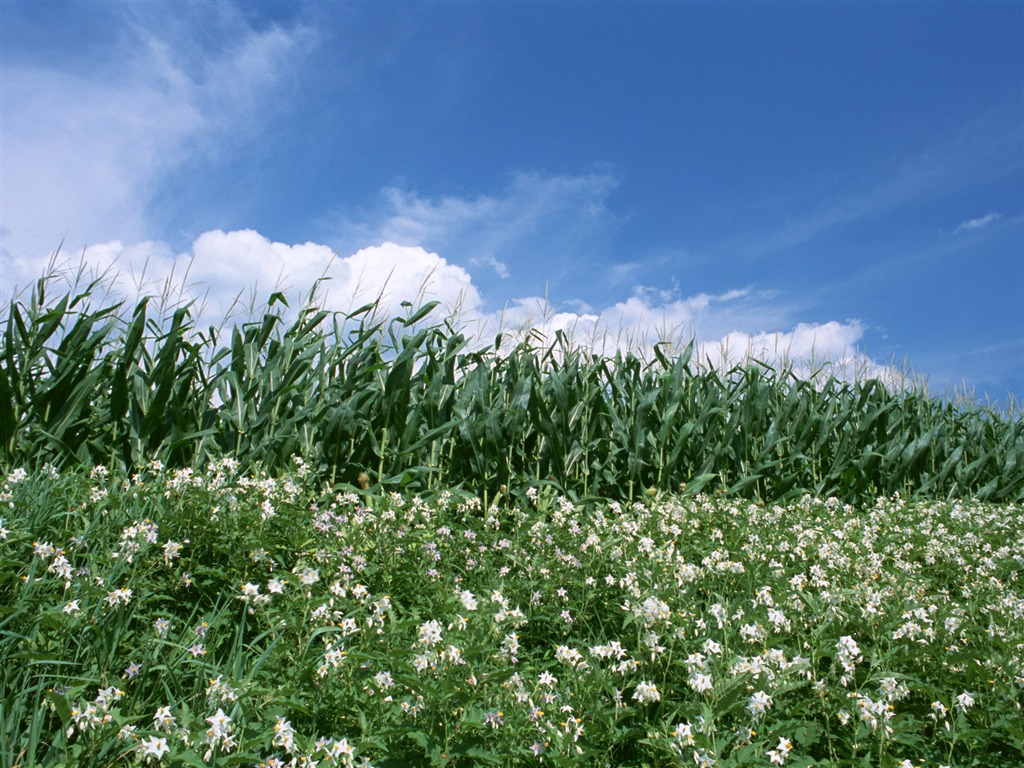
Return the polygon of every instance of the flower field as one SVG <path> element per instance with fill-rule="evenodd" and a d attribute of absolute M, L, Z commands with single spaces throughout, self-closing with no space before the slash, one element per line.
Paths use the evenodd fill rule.
<path fill-rule="evenodd" d="M 285 470 L 266 475 L 221 458 L 195 470 L 151 462 L 131 473 L 106 468 L 9 470 L 0 507 L 0 766 L 472 766 L 982 766 L 1021 766 L 1024 761 L 1024 524 L 1021 505 L 890 498 L 856 504 L 807 496 L 777 504 L 749 502 L 724 494 L 678 496 L 653 490 L 633 501 L 571 500 L 552 484 L 528 479 L 485 500 L 453 489 L 406 493 L 325 482 L 298 457 Z"/>

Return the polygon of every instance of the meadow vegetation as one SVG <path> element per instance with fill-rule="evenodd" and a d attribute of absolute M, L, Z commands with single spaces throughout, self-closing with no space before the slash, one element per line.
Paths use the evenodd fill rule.
<path fill-rule="evenodd" d="M 0 768 L 47 766 L 573 765 L 578 766 L 1016 766 L 1024 764 L 1024 461 L 1024 423 L 1014 405 L 1002 410 L 821 367 L 809 374 L 749 360 L 726 371 L 700 364 L 690 344 L 600 355 L 562 336 L 478 344 L 429 303 L 383 319 L 372 304 L 342 316 L 308 305 L 286 321 L 278 295 L 262 315 L 228 330 L 195 328 L 189 309 L 93 302 L 94 285 L 49 298 L 45 279 L 24 302 L 10 303 L 0 353 L 0 737 Z"/>
<path fill-rule="evenodd" d="M 325 765 L 834 766 L 1017 766 L 1024 757 L 1024 605 L 1021 507 L 964 502 L 907 502 L 897 497 L 858 507 L 806 497 L 783 506 L 709 497 L 650 496 L 639 502 L 577 505 L 547 488 L 526 487 L 523 504 L 444 492 L 429 498 L 360 494 L 315 483 L 303 462 L 277 476 L 238 474 L 236 462 L 224 460 L 202 471 L 168 470 L 155 463 L 129 479 L 105 472 L 10 474 L 3 492 L 6 518 L 0 524 L 0 658 L 0 765 Z"/>

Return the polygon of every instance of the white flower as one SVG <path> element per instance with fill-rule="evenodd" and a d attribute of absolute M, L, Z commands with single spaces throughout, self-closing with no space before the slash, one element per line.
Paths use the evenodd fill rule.
<path fill-rule="evenodd" d="M 642 604 L 634 609 L 634 613 L 638 619 L 648 627 L 658 621 L 669 621 L 671 618 L 671 611 L 668 605 L 655 596 L 651 596 L 644 600 Z"/>
<path fill-rule="evenodd" d="M 691 653 L 684 663 L 693 671 L 698 670 L 704 672 L 708 671 L 708 666 L 706 662 L 706 657 L 700 653 Z"/>
<path fill-rule="evenodd" d="M 711 690 L 713 687 L 712 679 L 711 675 L 698 673 L 691 676 L 689 680 L 689 683 L 693 689 L 699 693 L 702 693 Z"/>
<path fill-rule="evenodd" d="M 692 746 L 694 743 L 694 739 L 692 731 L 692 725 L 689 723 L 681 723 L 676 725 L 675 729 L 673 730 L 672 735 L 682 745 Z"/>
<path fill-rule="evenodd" d="M 769 758 L 770 763 L 776 765 L 783 765 L 789 754 L 792 749 L 792 743 L 786 739 L 780 737 L 779 743 L 775 749 L 767 752 L 766 754 Z"/>
<path fill-rule="evenodd" d="M 785 631 L 789 631 L 791 627 L 791 623 L 782 611 L 778 609 L 772 608 L 768 610 L 769 622 L 773 624 L 777 632 Z"/>
<path fill-rule="evenodd" d="M 251 599 L 253 600 L 259 596 L 260 589 L 259 585 L 252 583 L 244 583 L 241 588 L 242 594 L 238 597 L 245 602 L 249 602 Z"/>
<path fill-rule="evenodd" d="M 155 728 L 169 732 L 175 723 L 175 719 L 170 710 L 170 706 L 165 706 L 157 709 L 153 719 Z"/>
<path fill-rule="evenodd" d="M 441 626 L 436 620 L 430 620 L 419 627 L 419 643 L 427 647 L 430 647 L 442 641 Z"/>
<path fill-rule="evenodd" d="M 123 589 L 116 589 L 108 593 L 104 599 L 109 605 L 114 606 L 118 604 L 127 604 L 132 599 L 133 590 L 129 588 L 125 588 Z"/>
<path fill-rule="evenodd" d="M 842 666 L 845 674 L 841 677 L 840 681 L 843 686 L 849 683 L 855 668 L 856 663 L 864 659 L 858 645 L 851 636 L 842 636 L 835 646 L 838 652 L 838 659 Z"/>
<path fill-rule="evenodd" d="M 518 653 L 520 646 L 518 636 L 514 633 L 508 633 L 503 639 L 501 646 L 501 654 L 510 660 L 513 664 L 518 662 Z"/>
<path fill-rule="evenodd" d="M 179 557 L 182 549 L 182 544 L 174 541 L 167 541 L 163 546 L 165 563 L 170 565 L 173 560 Z"/>
<path fill-rule="evenodd" d="M 740 627 L 740 635 L 747 643 L 755 644 L 763 641 L 766 635 L 764 628 L 757 624 L 745 624 Z"/>
<path fill-rule="evenodd" d="M 771 708 L 772 702 L 771 697 L 763 691 L 756 691 L 749 699 L 746 707 L 751 714 L 755 719 L 759 718 L 766 711 Z"/>
<path fill-rule="evenodd" d="M 538 682 L 543 685 L 550 687 L 557 683 L 558 681 L 556 677 L 548 671 L 545 671 L 540 674 L 538 678 Z"/>
<path fill-rule="evenodd" d="M 223 712 L 222 708 L 218 708 L 217 712 L 212 716 L 205 719 L 211 726 L 208 735 L 214 739 L 226 736 L 231 723 L 231 718 Z"/>
<path fill-rule="evenodd" d="M 968 692 L 964 691 L 959 695 L 957 697 L 956 705 L 961 711 L 966 712 L 967 709 L 974 705 L 975 701 L 972 695 Z"/>
<path fill-rule="evenodd" d="M 138 749 L 144 757 L 152 757 L 159 761 L 169 750 L 169 747 L 166 738 L 153 736 L 150 736 L 148 740 L 143 740 L 140 744 Z"/>
<path fill-rule="evenodd" d="M 294 567 L 293 571 L 297 576 L 301 584 L 305 586 L 309 586 L 318 582 L 320 578 L 318 570 L 310 568 L 304 565 Z"/>
<path fill-rule="evenodd" d="M 324 661 L 318 668 L 318 675 L 324 678 L 330 669 L 335 669 L 344 664 L 345 658 L 347 651 L 342 644 L 332 645 L 327 646 L 324 656 Z"/>
<path fill-rule="evenodd" d="M 47 559 L 51 557 L 55 554 L 56 550 L 49 542 L 39 542 L 37 541 L 33 543 L 33 547 L 35 555 L 42 559 Z"/>
<path fill-rule="evenodd" d="M 661 699 L 661 695 L 654 684 L 646 682 L 642 682 L 637 685 L 632 698 L 642 704 L 656 702 Z"/>
<path fill-rule="evenodd" d="M 563 645 L 558 645 L 556 648 L 556 659 L 561 662 L 566 663 L 572 666 L 583 666 L 584 661 L 579 651 L 570 647 Z"/>
<path fill-rule="evenodd" d="M 273 744 L 284 748 L 289 752 L 293 751 L 295 746 L 294 739 L 294 730 L 289 721 L 283 717 L 278 716 L 274 728 L 275 735 L 273 739 Z"/>
<path fill-rule="evenodd" d="M 104 712 L 109 710 L 112 704 L 121 699 L 126 693 L 122 690 L 111 686 L 106 688 L 99 690 L 94 702 Z"/>
<path fill-rule="evenodd" d="M 208 701 L 211 707 L 217 702 L 234 701 L 238 699 L 237 692 L 227 684 L 223 682 L 223 675 L 218 675 L 217 678 L 210 680 L 206 690 Z"/>
<path fill-rule="evenodd" d="M 62 552 L 57 552 L 53 561 L 48 568 L 48 571 L 55 573 L 61 578 L 68 582 L 72 579 L 73 570 L 70 563 Z"/>
<path fill-rule="evenodd" d="M 350 759 L 354 756 L 354 748 L 349 744 L 345 738 L 338 740 L 333 740 L 327 750 L 328 754 L 333 758 L 337 758 L 343 755 Z"/>

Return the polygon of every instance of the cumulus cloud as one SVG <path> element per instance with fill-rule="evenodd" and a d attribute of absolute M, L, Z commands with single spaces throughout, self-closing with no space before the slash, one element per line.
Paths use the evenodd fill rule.
<path fill-rule="evenodd" d="M 109 274 L 108 289 L 129 299 L 141 294 L 171 293 L 178 303 L 195 296 L 201 326 L 220 323 L 226 314 L 232 322 L 246 319 L 249 307 L 260 311 L 273 291 L 284 292 L 294 313 L 320 280 L 314 301 L 326 309 L 347 314 L 366 304 L 377 303 L 376 317 L 397 316 L 405 302 L 417 307 L 436 299 L 442 307 L 435 319 L 456 315 L 464 333 L 485 344 L 501 332 L 508 340 L 506 350 L 520 340 L 552 344 L 557 336 L 573 345 L 607 355 L 626 350 L 650 355 L 654 344 L 662 344 L 671 354 L 694 342 L 694 364 L 725 369 L 752 357 L 774 365 L 785 365 L 799 371 L 829 365 L 848 374 L 886 376 L 888 371 L 858 351 L 866 329 L 859 320 L 800 323 L 765 328 L 766 317 L 782 323 L 787 314 L 772 308 L 777 296 L 746 287 L 715 294 L 678 295 L 678 291 L 639 287 L 627 298 L 596 309 L 577 302 L 558 308 L 539 296 L 516 296 L 499 309 L 487 309 L 469 271 L 420 246 L 384 242 L 341 257 L 325 245 L 309 242 L 297 244 L 274 242 L 254 230 L 212 231 L 201 234 L 186 253 L 173 254 L 166 243 L 147 242 L 126 246 L 115 240 L 85 248 L 84 261 L 96 273 Z"/>
<path fill-rule="evenodd" d="M 348 313 L 366 304 L 376 302 L 382 315 L 398 313 L 404 301 L 417 306 L 437 300 L 446 312 L 477 315 L 482 301 L 467 271 L 418 246 L 405 246 L 387 242 L 340 257 L 327 246 L 310 242 L 291 245 L 272 241 L 254 230 L 231 231 L 213 230 L 199 235 L 188 252 L 173 255 L 167 243 L 149 242 L 126 246 L 117 240 L 86 247 L 82 259 L 92 276 L 105 276 L 104 288 L 124 298 L 168 294 L 178 303 L 194 299 L 194 309 L 204 322 L 217 323 L 226 316 L 235 318 L 251 309 L 260 310 L 273 292 L 282 292 L 294 310 L 310 297 L 310 292 L 317 286 L 313 301 L 329 310 Z M 75 262 L 65 266 L 73 270 Z"/>
<path fill-rule="evenodd" d="M 339 308 L 380 298 L 382 311 L 386 313 L 394 312 L 404 302 L 418 305 L 437 300 L 446 312 L 472 315 L 479 312 L 482 302 L 468 272 L 461 267 L 447 262 L 443 257 L 417 246 L 403 246 L 387 242 L 381 245 L 362 249 L 342 261 L 338 286 L 330 286 L 332 305 Z"/>
<path fill-rule="evenodd" d="M 668 353 L 678 353 L 692 341 L 694 365 L 726 369 L 752 358 L 776 366 L 787 366 L 806 373 L 824 366 L 843 375 L 890 377 L 892 371 L 867 357 L 858 347 L 865 334 L 865 325 L 858 320 L 799 323 L 788 329 L 766 330 L 754 319 L 767 296 L 754 294 L 750 289 L 736 289 L 716 296 L 703 293 L 683 298 L 671 297 L 664 292 L 640 288 L 629 298 L 612 304 L 600 311 L 572 312 L 558 310 L 539 297 L 518 298 L 501 314 L 500 325 L 513 331 L 515 340 L 529 336 L 552 341 L 558 333 L 575 345 L 609 355 L 621 350 L 650 355 L 655 344 L 660 344 Z M 497 319 L 492 314 L 485 319 L 492 325 Z"/>
<path fill-rule="evenodd" d="M 983 229 L 1001 217 L 1000 213 L 990 212 L 979 218 L 970 219 L 962 222 L 954 229 L 954 234 L 967 230 Z"/>

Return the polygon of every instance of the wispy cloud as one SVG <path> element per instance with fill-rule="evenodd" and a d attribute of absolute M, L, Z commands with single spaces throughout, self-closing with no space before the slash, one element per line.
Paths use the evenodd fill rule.
<path fill-rule="evenodd" d="M 507 184 L 495 193 L 472 196 L 426 196 L 397 185 L 382 190 L 378 204 L 355 217 L 342 215 L 326 225 L 328 241 L 340 252 L 348 252 L 367 243 L 390 242 L 421 245 L 431 250 L 445 253 L 458 262 L 488 268 L 501 278 L 512 276 L 519 282 L 529 283 L 533 279 L 558 280 L 557 271 L 573 264 L 593 264 L 593 259 L 606 251 L 612 234 L 623 220 L 609 209 L 607 202 L 618 182 L 614 174 L 602 172 L 573 175 L 549 175 L 536 172 L 521 172 L 511 175 Z"/>
<path fill-rule="evenodd" d="M 488 255 L 479 256 L 470 258 L 469 263 L 478 266 L 485 266 L 493 269 L 496 275 L 503 279 L 508 278 L 510 274 L 507 264 L 497 259 L 492 255 Z"/>
<path fill-rule="evenodd" d="M 985 228 L 1001 217 L 1000 213 L 990 212 L 981 217 L 962 221 L 954 230 L 954 234 L 967 230 L 973 230 Z"/>
<path fill-rule="evenodd" d="M 45 260 L 63 239 L 66 250 L 78 253 L 86 244 L 111 241 L 138 242 L 152 236 L 152 200 L 162 181 L 188 160 L 215 161 L 227 138 L 237 138 L 256 124 L 254 113 L 301 58 L 301 49 L 311 36 L 307 29 L 271 27 L 256 31 L 230 6 L 213 5 L 187 24 L 154 8 L 151 14 L 134 14 L 127 6 L 114 34 L 123 35 L 106 59 L 102 54 L 75 70 L 62 61 L 50 66 L 42 56 L 25 58 L 5 53 L 3 112 L 0 134 L 4 160 L 0 180 L 4 191 L 0 213 L 5 229 L 2 253 L 6 281 L 22 281 L 36 276 Z"/>
<path fill-rule="evenodd" d="M 838 228 L 857 221 L 888 216 L 939 196 L 970 189 L 974 185 L 1021 171 L 1019 128 L 1019 119 L 1014 109 L 995 109 L 933 140 L 929 145 L 911 154 L 889 157 L 868 168 L 846 171 L 813 191 L 812 200 L 787 200 L 787 213 L 778 224 L 765 230 L 748 232 L 721 244 L 724 251 L 741 253 L 752 259 L 762 258 L 809 243 Z M 984 216 L 977 226 L 984 226 L 992 221 Z"/>

